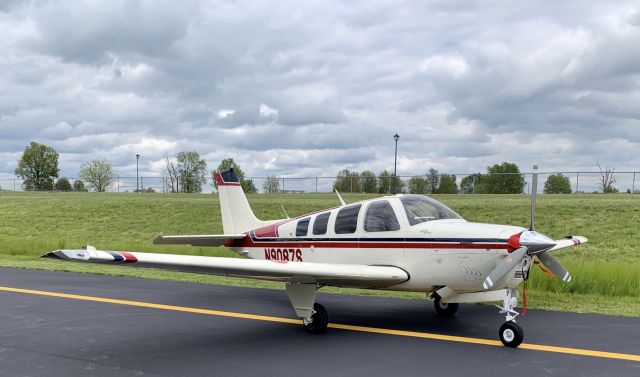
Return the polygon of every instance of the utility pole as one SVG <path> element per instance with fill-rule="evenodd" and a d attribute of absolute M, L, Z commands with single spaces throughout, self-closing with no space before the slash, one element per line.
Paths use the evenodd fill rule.
<path fill-rule="evenodd" d="M 395 148 L 394 163 L 394 167 L 393 186 L 393 194 L 397 193 L 396 192 L 396 182 L 397 162 L 397 152 L 398 140 L 400 136 L 396 133 L 393 137 L 395 141 Z"/>
<path fill-rule="evenodd" d="M 138 154 L 136 154 L 136 192 L 139 192 L 139 161 L 140 155 Z"/>

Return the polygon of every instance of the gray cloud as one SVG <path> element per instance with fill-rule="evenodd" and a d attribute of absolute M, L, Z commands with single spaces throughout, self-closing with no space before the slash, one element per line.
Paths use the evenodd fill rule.
<path fill-rule="evenodd" d="M 554 2 L 443 2 L 268 3 L 248 1 L 133 2 L 116 1 L 105 4 L 90 2 L 11 1 L 0 4 L 0 84 L 0 177 L 12 176 L 17 156 L 32 139 L 52 145 L 61 153 L 62 173 L 73 177 L 82 162 L 105 157 L 120 174 L 135 173 L 135 153 L 142 154 L 142 170 L 159 176 L 162 157 L 183 150 L 197 149 L 213 169 L 222 159 L 232 155 L 249 175 L 332 175 L 342 168 L 379 171 L 393 168 L 393 133 L 400 133 L 398 171 L 403 174 L 422 174 L 430 165 L 446 172 L 477 172 L 496 162 L 511 160 L 525 169 L 536 162 L 547 170 L 593 169 L 596 158 L 622 170 L 636 169 L 639 164 L 640 130 L 638 103 L 640 95 L 640 12 L 633 2 L 560 3 Z"/>

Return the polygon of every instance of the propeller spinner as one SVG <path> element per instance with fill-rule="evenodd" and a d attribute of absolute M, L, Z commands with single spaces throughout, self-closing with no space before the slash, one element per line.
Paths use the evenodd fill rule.
<path fill-rule="evenodd" d="M 534 165 L 533 169 L 532 184 L 531 207 L 531 219 L 530 230 L 521 232 L 510 237 L 508 241 L 512 251 L 500 262 L 496 266 L 483 282 L 483 288 L 486 290 L 491 289 L 498 281 L 502 279 L 526 257 L 537 257 L 541 263 L 547 267 L 555 276 L 560 277 L 563 281 L 567 283 L 571 281 L 571 277 L 568 271 L 561 265 L 559 261 L 547 251 L 557 245 L 555 241 L 544 235 L 535 231 L 535 213 L 537 190 L 538 170 L 538 166 Z"/>

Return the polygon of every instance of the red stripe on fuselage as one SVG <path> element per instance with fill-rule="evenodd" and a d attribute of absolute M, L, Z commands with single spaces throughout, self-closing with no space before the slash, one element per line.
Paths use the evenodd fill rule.
<path fill-rule="evenodd" d="M 253 241 L 250 236 L 240 240 L 234 240 L 232 247 L 254 247 L 277 248 L 309 248 L 313 246 L 315 248 L 365 248 L 369 249 L 382 248 L 432 249 L 508 249 L 508 243 L 477 243 L 473 244 L 465 243 L 446 243 L 405 241 L 391 242 L 367 241 L 306 241 L 302 240 L 288 241 L 279 241 L 267 242 Z"/>

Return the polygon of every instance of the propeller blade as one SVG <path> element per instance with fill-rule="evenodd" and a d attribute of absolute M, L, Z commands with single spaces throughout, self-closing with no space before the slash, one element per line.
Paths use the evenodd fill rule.
<path fill-rule="evenodd" d="M 572 279 L 570 274 L 560 263 L 560 262 L 547 251 L 536 254 L 541 263 L 549 269 L 556 277 L 561 278 L 564 282 L 569 283 Z"/>
<path fill-rule="evenodd" d="M 532 179 L 531 192 L 531 209 L 530 230 L 535 232 L 535 212 L 537 193 L 538 170 L 538 166 L 534 164 L 533 169 Z"/>
<path fill-rule="evenodd" d="M 520 247 L 508 255 L 501 261 L 497 265 L 491 273 L 487 277 L 484 281 L 483 284 L 484 289 L 487 290 L 491 288 L 500 280 L 512 270 L 515 266 L 519 264 L 526 255 L 528 251 L 526 247 Z"/>

